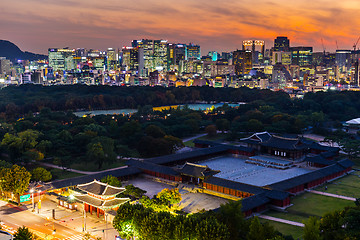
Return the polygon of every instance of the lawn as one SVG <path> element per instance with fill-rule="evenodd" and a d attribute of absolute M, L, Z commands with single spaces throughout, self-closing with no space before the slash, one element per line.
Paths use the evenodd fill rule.
<path fill-rule="evenodd" d="M 287 207 L 287 212 L 279 212 L 272 210 L 269 211 L 264 214 L 270 216 L 293 221 L 302 223 L 303 221 L 308 219 L 311 216 L 315 216 L 320 217 L 327 213 L 331 211 L 344 209 L 344 207 L 349 206 L 355 206 L 352 201 L 335 198 L 311 193 L 304 193 L 300 195 L 293 198 L 290 202 L 294 205 L 288 208 Z M 290 229 L 290 227 L 295 227 L 289 225 L 289 230 L 285 229 L 282 225 L 286 225 L 287 224 L 275 223 L 273 224 L 279 225 L 280 228 L 272 224 L 275 227 L 281 232 L 286 235 L 288 235 L 286 231 L 294 231 Z M 295 235 L 293 236 L 296 240 Z M 295 233 L 298 234 L 298 232 Z"/>
<path fill-rule="evenodd" d="M 187 147 L 194 147 L 195 146 L 193 140 L 189 140 L 191 141 L 184 142 L 184 145 Z"/>
<path fill-rule="evenodd" d="M 292 199 L 292 204 L 295 204 L 287 210 L 291 213 L 318 216 L 320 217 L 329 211 L 340 210 L 344 209 L 344 207 L 349 206 L 354 206 L 354 202 L 347 200 L 340 199 L 311 193 L 304 193 Z"/>
<path fill-rule="evenodd" d="M 59 169 L 51 168 L 53 169 L 49 169 L 52 175 L 53 175 L 53 179 L 51 180 L 57 180 L 71 178 L 75 177 L 82 176 L 82 174 L 66 171 Z"/>
<path fill-rule="evenodd" d="M 287 224 L 277 222 L 264 219 L 260 219 L 261 222 L 263 223 L 267 222 L 268 223 L 281 233 L 286 236 L 290 235 L 295 239 L 301 239 L 303 234 L 303 228 Z"/>
<path fill-rule="evenodd" d="M 359 192 L 360 186 L 360 179 L 359 175 L 347 175 L 335 181 L 329 183 L 320 187 L 316 188 L 316 190 L 321 191 L 337 194 L 345 196 L 359 198 L 360 196 L 360 190 Z M 327 190 L 325 190 L 325 186 L 327 186 Z"/>

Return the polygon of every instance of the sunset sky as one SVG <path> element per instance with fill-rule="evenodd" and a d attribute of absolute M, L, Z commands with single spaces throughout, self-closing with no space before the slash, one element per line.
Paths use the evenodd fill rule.
<path fill-rule="evenodd" d="M 291 46 L 314 46 L 314 51 L 322 51 L 321 39 L 323 39 L 326 50 L 335 51 L 337 40 L 339 49 L 351 49 L 360 35 L 360 0 L 220 0 L 73 0 L 0 0 L 2 2 L 0 10 L 0 39 L 9 40 L 16 44 L 23 50 L 46 54 L 49 47 L 69 47 L 73 48 L 82 47 L 103 50 L 109 47 L 117 48 L 130 45 L 131 40 L 144 38 L 155 39 L 166 39 L 170 42 L 188 43 L 192 42 L 200 45 L 204 56 L 209 50 L 224 51 L 231 51 L 241 47 L 242 40 L 253 39 L 266 40 L 266 48 L 273 46 L 273 39 L 277 36 L 288 36 Z"/>

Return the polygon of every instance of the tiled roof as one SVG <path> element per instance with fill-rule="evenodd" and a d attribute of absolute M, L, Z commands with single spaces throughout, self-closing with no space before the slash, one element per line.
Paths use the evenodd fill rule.
<path fill-rule="evenodd" d="M 176 171 L 184 175 L 192 176 L 194 177 L 203 178 L 205 177 L 214 175 L 220 172 L 221 171 L 216 171 L 212 170 L 206 166 L 190 163 L 186 162 L 184 165 L 178 168 L 174 168 Z"/>
<path fill-rule="evenodd" d="M 307 157 L 306 157 L 304 161 L 320 164 L 325 165 L 331 165 L 337 162 L 329 160 L 328 160 L 323 157 L 320 155 L 315 155 L 317 156 Z"/>
<path fill-rule="evenodd" d="M 88 175 L 81 176 L 67 179 L 52 181 L 54 182 L 50 182 L 51 186 L 55 189 L 63 188 L 71 186 L 75 186 L 79 184 L 82 184 L 87 183 L 94 180 L 95 179 L 100 180 L 104 177 L 111 175 L 119 178 L 120 177 L 135 175 L 141 173 L 141 172 L 142 171 L 137 168 L 133 167 L 126 167 L 126 168 L 110 170 Z"/>
<path fill-rule="evenodd" d="M 271 200 L 271 199 L 267 197 L 265 193 L 259 193 L 261 194 L 257 194 L 244 199 L 242 199 L 242 211 L 245 212 L 249 210 L 251 210 L 262 205 L 269 203 Z"/>
<path fill-rule="evenodd" d="M 151 158 L 144 160 L 145 161 L 154 163 L 159 164 L 167 164 L 191 158 L 195 158 L 204 156 L 216 153 L 226 152 L 229 148 L 228 146 L 223 145 L 220 145 L 209 148 L 203 148 L 195 150 L 188 152 L 163 156 L 159 157 Z"/>
<path fill-rule="evenodd" d="M 109 200 L 103 200 L 92 197 L 88 195 L 76 195 L 75 198 L 79 201 L 84 202 L 90 205 L 100 208 L 104 209 L 105 208 L 110 208 L 115 207 L 124 203 L 125 203 L 131 199 L 127 198 L 116 198 Z"/>
<path fill-rule="evenodd" d="M 302 144 L 299 141 L 299 139 L 290 138 L 286 138 L 277 136 L 272 136 L 268 141 L 264 142 L 261 143 L 261 145 L 268 147 L 278 148 L 280 149 L 295 150 L 302 149 L 306 148 L 306 145 Z"/>
<path fill-rule="evenodd" d="M 146 170 L 174 176 L 179 176 L 180 174 L 171 167 L 160 165 L 150 162 L 146 160 L 129 160 L 128 159 L 127 164 L 133 167 L 135 167 L 142 170 Z"/>
<path fill-rule="evenodd" d="M 320 144 L 316 142 L 312 142 L 309 146 L 309 148 L 314 149 L 326 151 L 335 151 L 335 152 L 340 150 L 341 149 L 337 147 L 325 146 Z"/>
<path fill-rule="evenodd" d="M 285 191 L 297 186 L 316 180 L 317 180 L 330 175 L 336 173 L 340 172 L 353 165 L 353 164 L 350 160 L 346 159 L 344 159 L 326 167 L 317 170 L 301 175 L 288 179 L 284 180 L 280 182 L 269 185 L 269 187 L 273 189 Z"/>
<path fill-rule="evenodd" d="M 116 195 L 126 190 L 124 189 L 126 188 L 120 188 L 109 185 L 96 180 L 92 180 L 94 181 L 88 183 L 82 184 L 80 184 L 77 186 L 80 190 L 97 195 L 108 196 Z"/>

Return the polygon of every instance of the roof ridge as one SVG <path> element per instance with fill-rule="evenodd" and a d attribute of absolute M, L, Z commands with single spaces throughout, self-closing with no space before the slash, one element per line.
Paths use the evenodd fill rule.
<path fill-rule="evenodd" d="M 276 135 L 272 135 L 272 137 L 274 137 L 286 140 L 294 140 L 299 141 L 299 138 L 290 138 Z"/>
<path fill-rule="evenodd" d="M 186 164 L 190 165 L 204 168 L 208 168 L 208 166 L 206 165 L 202 165 L 189 162 L 187 162 L 183 165 L 185 166 Z"/>

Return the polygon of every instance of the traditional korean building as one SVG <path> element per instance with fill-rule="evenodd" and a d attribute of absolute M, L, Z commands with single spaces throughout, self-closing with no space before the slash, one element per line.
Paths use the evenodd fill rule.
<path fill-rule="evenodd" d="M 75 195 L 75 197 L 78 201 L 83 202 L 84 206 L 84 210 L 91 213 L 96 212 L 97 216 L 104 215 L 106 211 L 111 209 L 116 211 L 118 207 L 123 204 L 130 200 L 129 198 L 117 198 L 115 197 L 126 189 L 112 186 L 101 182 L 94 179 L 92 182 L 84 184 L 78 184 L 77 188 L 86 194 Z"/>
<path fill-rule="evenodd" d="M 200 184 L 205 180 L 220 172 L 220 171 L 211 169 L 207 166 L 191 163 L 187 162 L 183 165 L 176 168 L 175 167 L 175 171 L 179 172 L 182 177 L 182 181 L 184 182 L 188 182 L 198 184 Z"/>

